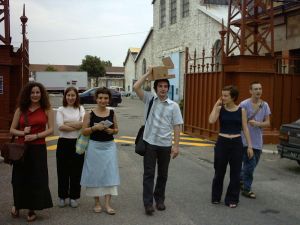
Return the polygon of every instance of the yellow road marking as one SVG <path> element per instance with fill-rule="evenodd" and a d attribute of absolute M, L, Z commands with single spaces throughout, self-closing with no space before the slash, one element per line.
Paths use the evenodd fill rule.
<path fill-rule="evenodd" d="M 117 139 L 115 139 L 113 140 L 117 143 L 124 143 L 133 144 L 136 142 L 132 141 L 129 141 Z"/>
<path fill-rule="evenodd" d="M 118 138 L 132 139 L 135 140 L 136 138 L 137 137 L 124 136 L 118 136 Z"/>
<path fill-rule="evenodd" d="M 197 141 L 207 141 L 204 139 L 198 138 L 180 137 L 180 140 L 184 140 Z M 118 138 L 122 139 L 123 138 L 127 139 L 131 139 L 135 140 L 136 137 L 124 136 L 118 136 Z"/>
<path fill-rule="evenodd" d="M 57 146 L 58 145 L 49 145 L 51 146 L 47 146 L 47 150 L 52 151 L 56 150 Z"/>
<path fill-rule="evenodd" d="M 200 147 L 206 147 L 213 146 L 213 144 L 201 143 L 197 143 L 183 142 L 179 142 L 180 145 L 186 145 Z"/>
<path fill-rule="evenodd" d="M 121 143 L 134 144 L 134 143 L 135 142 L 130 140 L 135 140 L 135 137 L 125 136 L 118 136 L 118 139 L 113 140 L 117 143 Z M 213 144 L 205 143 L 190 142 L 180 141 L 179 144 L 182 145 L 193 146 L 198 147 L 213 146 Z M 181 137 L 180 140 L 192 141 L 196 141 L 200 142 L 202 141 L 206 141 L 205 139 L 197 138 L 192 138 L 185 134 L 180 134 L 188 137 Z M 57 140 L 60 137 L 58 136 L 51 136 L 46 138 L 46 142 Z M 47 150 L 52 151 L 56 150 L 57 146 L 58 145 L 49 145 L 48 147 L 47 145 Z M 131 139 L 129 140 L 121 140 L 123 139 Z"/>
<path fill-rule="evenodd" d="M 197 141 L 207 141 L 205 139 L 197 138 L 181 137 L 180 136 L 180 140 L 184 140 Z"/>
<path fill-rule="evenodd" d="M 49 136 L 51 137 L 46 137 L 46 142 L 49 141 L 56 140 L 60 137 L 58 136 Z"/>

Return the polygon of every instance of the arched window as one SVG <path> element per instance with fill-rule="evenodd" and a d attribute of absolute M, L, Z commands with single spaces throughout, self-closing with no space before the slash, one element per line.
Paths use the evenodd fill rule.
<path fill-rule="evenodd" d="M 222 61 L 221 63 L 222 57 L 221 40 L 219 39 L 217 39 L 214 44 L 213 47 L 214 51 L 215 63 L 216 64 L 218 63 L 219 65 L 219 69 L 221 66 Z"/>
<path fill-rule="evenodd" d="M 188 17 L 189 15 L 189 0 L 182 0 L 181 5 L 181 14 L 182 18 Z"/>
<path fill-rule="evenodd" d="M 142 74 L 145 74 L 147 69 L 146 60 L 144 57 L 142 64 Z"/>
<path fill-rule="evenodd" d="M 166 23 L 166 0 L 160 0 L 160 28 L 161 28 L 165 27 Z"/>

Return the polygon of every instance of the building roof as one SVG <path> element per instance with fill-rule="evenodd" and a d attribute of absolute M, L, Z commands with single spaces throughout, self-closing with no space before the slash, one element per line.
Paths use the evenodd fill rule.
<path fill-rule="evenodd" d="M 42 64 L 30 64 L 29 68 L 30 72 L 43 71 L 45 71 L 48 66 L 50 66 L 54 68 L 58 71 L 78 71 L 79 69 L 79 65 L 58 65 Z"/>
<path fill-rule="evenodd" d="M 227 23 L 228 17 L 228 6 L 226 5 L 209 5 L 203 6 L 205 5 L 199 5 L 198 8 L 201 11 L 221 24 L 223 19 L 224 23 Z"/>
<path fill-rule="evenodd" d="M 151 36 L 153 32 L 153 28 L 152 26 L 142 46 L 139 53 L 135 59 L 135 63 L 136 62 L 144 49 L 146 44 Z"/>
<path fill-rule="evenodd" d="M 105 70 L 106 68 L 106 73 L 109 74 L 120 74 L 124 73 L 125 69 L 124 67 L 106 67 Z"/>
<path fill-rule="evenodd" d="M 80 66 L 78 65 L 58 65 L 40 64 L 30 64 L 30 69 L 29 67 L 30 72 L 36 72 L 45 71 L 48 66 L 50 66 L 54 68 L 59 72 L 74 71 L 78 71 Z M 125 69 L 122 67 L 113 66 L 111 67 L 105 67 L 106 73 L 107 74 L 124 74 Z"/>
<path fill-rule="evenodd" d="M 138 54 L 140 50 L 140 48 L 129 48 L 127 52 L 127 54 L 124 62 L 123 65 L 125 65 L 130 55 L 133 59 L 134 62 L 136 58 L 136 57 Z"/>

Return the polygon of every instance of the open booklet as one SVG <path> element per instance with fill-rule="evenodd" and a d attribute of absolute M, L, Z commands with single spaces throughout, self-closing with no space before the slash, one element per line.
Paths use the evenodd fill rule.
<path fill-rule="evenodd" d="M 113 124 L 111 121 L 107 120 L 99 122 L 101 123 L 106 127 L 108 128 L 109 127 Z M 94 123 L 95 126 L 97 123 Z"/>

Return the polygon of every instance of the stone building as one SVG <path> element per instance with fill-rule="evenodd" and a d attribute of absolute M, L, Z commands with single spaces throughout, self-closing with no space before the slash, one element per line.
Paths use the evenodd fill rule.
<path fill-rule="evenodd" d="M 129 48 L 127 52 L 127 54 L 125 60 L 123 64 L 125 68 L 124 70 L 125 78 L 125 91 L 128 92 L 132 92 L 132 87 L 134 83 L 136 80 L 136 74 L 135 69 L 136 65 L 135 64 L 135 60 L 140 50 L 140 48 Z"/>
<path fill-rule="evenodd" d="M 171 87 L 169 94 L 171 99 L 178 101 L 183 98 L 184 68 L 184 51 L 186 46 L 192 49 L 196 49 L 201 52 L 203 48 L 210 49 L 218 44 L 220 40 L 219 32 L 221 29 L 222 20 L 227 21 L 228 8 L 226 0 L 153 0 L 153 25 L 135 61 L 135 77 L 137 78 L 142 75 L 148 65 L 162 65 L 161 59 L 170 55 L 174 64 L 175 68 L 168 72 L 176 75 L 176 79 L 170 79 Z M 127 69 L 128 65 L 125 65 L 125 80 L 128 76 Z"/>

